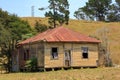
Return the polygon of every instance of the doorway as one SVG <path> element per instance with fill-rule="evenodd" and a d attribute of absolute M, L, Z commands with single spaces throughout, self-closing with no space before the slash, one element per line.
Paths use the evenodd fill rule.
<path fill-rule="evenodd" d="M 65 67 L 70 67 L 71 65 L 71 50 L 65 50 L 65 54 L 64 52 L 65 56 Z"/>

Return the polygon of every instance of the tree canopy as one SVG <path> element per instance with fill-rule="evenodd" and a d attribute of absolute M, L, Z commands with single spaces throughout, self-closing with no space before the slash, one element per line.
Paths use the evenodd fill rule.
<path fill-rule="evenodd" d="M 115 3 L 110 6 L 110 10 L 108 15 L 107 16 L 107 20 L 112 22 L 116 22 L 120 21 L 120 0 L 114 0 L 117 2 Z"/>
<path fill-rule="evenodd" d="M 85 6 L 80 8 L 76 11 L 75 10 L 74 16 L 78 19 L 90 20 L 105 21 L 120 21 L 119 19 L 120 19 L 119 15 L 120 13 L 120 1 L 118 0 L 116 0 L 116 4 L 114 4 L 113 5 L 112 0 L 88 0 L 88 1 Z"/>
<path fill-rule="evenodd" d="M 57 23 L 59 25 L 65 24 L 63 23 L 68 24 L 69 18 L 69 4 L 67 0 L 50 0 L 48 1 L 49 3 L 49 7 L 48 5 L 49 11 L 44 14 L 46 15 L 44 16 L 49 17 L 49 21 L 48 21 L 51 26 L 56 27 Z"/>
<path fill-rule="evenodd" d="M 40 22 L 36 21 L 35 26 L 35 28 L 38 33 L 41 32 L 46 31 L 48 29 L 47 25 L 39 23 Z"/>
<path fill-rule="evenodd" d="M 9 61 L 8 62 L 9 65 L 8 66 L 10 72 L 11 62 L 11 54 L 12 54 L 11 52 L 16 48 L 16 44 L 20 41 L 18 40 L 22 40 L 22 36 L 27 34 L 31 32 L 32 32 L 32 30 L 30 26 L 27 22 L 23 21 L 15 15 L 14 14 L 10 14 L 6 11 L 3 11 L 1 8 L 0 11 L 0 52 L 5 55 L 7 56 Z"/>

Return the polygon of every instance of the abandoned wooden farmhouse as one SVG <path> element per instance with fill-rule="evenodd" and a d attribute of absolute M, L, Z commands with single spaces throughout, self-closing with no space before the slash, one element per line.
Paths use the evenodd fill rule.
<path fill-rule="evenodd" d="M 18 50 L 14 54 L 13 59 L 14 59 L 13 63 L 13 67 L 12 65 L 14 71 L 18 71 L 24 67 L 25 65 L 25 61 L 33 57 L 36 57 L 38 62 L 38 67 L 41 68 L 58 68 L 75 67 L 97 67 L 98 65 L 99 55 L 98 57 L 99 51 L 99 46 L 98 46 L 100 42 L 101 41 L 94 38 L 89 37 L 80 33 L 73 31 L 70 29 L 63 27 L 56 27 L 58 28 L 50 29 L 42 33 L 37 34 L 37 35 L 30 38 L 26 40 L 19 43 L 19 45 Z"/>

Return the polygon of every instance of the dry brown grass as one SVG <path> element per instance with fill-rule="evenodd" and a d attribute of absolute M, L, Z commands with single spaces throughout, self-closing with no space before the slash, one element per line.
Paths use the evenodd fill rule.
<path fill-rule="evenodd" d="M 67 70 L 68 71 L 63 70 L 55 71 L 45 72 L 29 73 L 18 73 L 4 74 L 0 74 L 0 80 L 119 80 L 120 78 L 120 68 L 97 68 L 95 69 L 81 69 Z"/>
<path fill-rule="evenodd" d="M 120 64 L 120 58 L 119 60 L 120 56 L 119 58 L 120 54 L 120 22 L 115 22 L 109 23 L 101 22 L 87 21 L 83 21 L 73 20 L 71 19 L 69 23 L 69 25 L 64 25 L 64 26 L 69 28 L 75 31 L 85 34 L 90 35 L 94 35 L 92 36 L 96 35 L 96 32 L 100 29 L 104 27 L 108 29 L 109 31 L 108 35 L 108 39 L 110 44 L 110 50 L 112 59 L 114 63 L 119 64 Z M 48 25 L 48 22 L 47 24 L 48 19 L 47 18 L 33 17 L 35 18 L 31 17 L 25 17 L 20 19 L 25 20 L 29 22 L 31 26 L 34 26 L 35 22 L 35 21 L 39 21 L 40 23 Z"/>

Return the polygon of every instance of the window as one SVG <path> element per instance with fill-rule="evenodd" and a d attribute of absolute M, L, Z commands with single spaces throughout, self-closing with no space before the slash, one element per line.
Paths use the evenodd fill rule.
<path fill-rule="evenodd" d="M 24 60 L 28 60 L 29 58 L 29 50 L 28 49 L 24 51 Z"/>
<path fill-rule="evenodd" d="M 24 60 L 26 60 L 26 52 L 24 52 Z"/>
<path fill-rule="evenodd" d="M 54 59 L 58 59 L 58 48 L 57 47 L 53 47 L 51 50 L 51 58 Z"/>
<path fill-rule="evenodd" d="M 87 59 L 88 57 L 88 47 L 82 47 L 82 58 L 83 58 Z"/>

